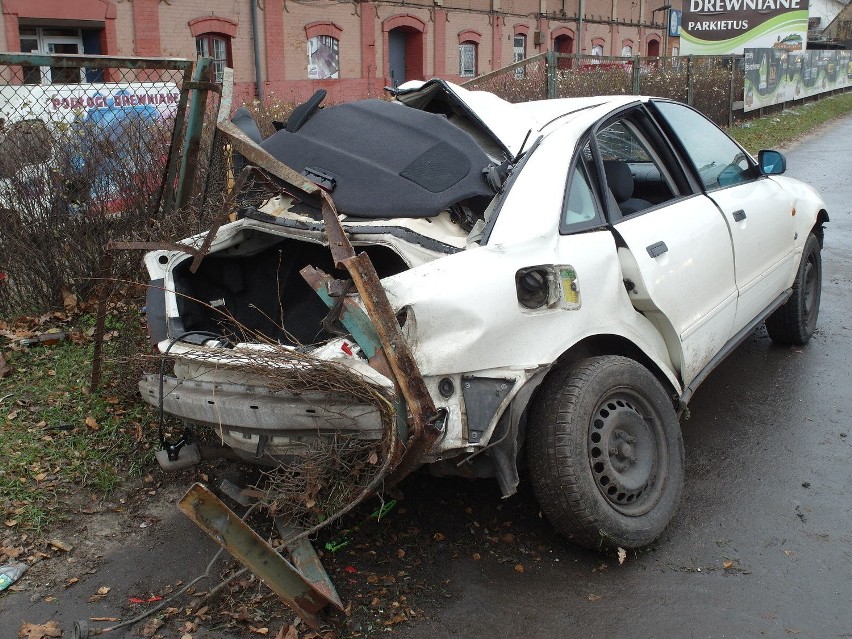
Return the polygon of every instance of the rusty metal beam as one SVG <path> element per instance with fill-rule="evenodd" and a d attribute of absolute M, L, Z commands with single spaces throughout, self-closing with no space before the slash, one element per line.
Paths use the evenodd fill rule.
<path fill-rule="evenodd" d="M 330 603 L 342 610 L 342 605 L 333 588 L 320 577 L 318 586 L 310 577 L 317 578 L 316 572 L 308 578 L 279 554 L 209 490 L 203 484 L 195 483 L 178 503 L 179 508 L 204 531 L 261 579 L 312 628 L 317 629 L 321 626 L 321 619 L 318 613 Z M 311 562 L 309 557 L 300 557 L 306 564 Z"/>
<path fill-rule="evenodd" d="M 376 271 L 368 255 L 364 252 L 356 256 L 343 228 L 331 197 L 324 191 L 319 191 L 323 201 L 323 217 L 331 251 L 336 266 L 348 270 L 381 343 L 382 350 L 411 415 L 412 426 L 404 454 L 393 470 L 390 479 L 390 485 L 397 483 L 418 466 L 423 455 L 431 448 L 441 431 L 437 424 L 438 414 L 412 353 L 401 331 L 395 315 Z"/>
<path fill-rule="evenodd" d="M 201 247 L 197 251 L 190 266 L 190 272 L 194 274 L 196 273 L 203 259 L 206 255 L 221 225 L 226 222 L 233 206 L 237 195 L 243 188 L 249 176 L 256 168 L 249 165 L 244 167 L 234 185 L 226 197 L 223 203 L 219 214 L 214 221 L 207 233 Z"/>
<path fill-rule="evenodd" d="M 299 533 L 305 532 L 285 525 L 282 519 L 278 518 L 275 522 L 280 535 L 285 542 L 286 549 L 290 552 L 293 564 L 299 571 L 312 585 L 315 589 L 323 593 L 327 600 L 340 610 L 344 608 L 335 587 L 324 568 L 315 550 L 309 540 Z"/>

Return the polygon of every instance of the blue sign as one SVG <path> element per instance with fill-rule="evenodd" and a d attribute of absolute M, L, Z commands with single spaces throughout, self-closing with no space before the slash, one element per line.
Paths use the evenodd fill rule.
<path fill-rule="evenodd" d="M 680 30 L 682 19 L 682 11 L 673 9 L 669 11 L 668 30 L 669 28 L 669 37 L 680 37 Z"/>

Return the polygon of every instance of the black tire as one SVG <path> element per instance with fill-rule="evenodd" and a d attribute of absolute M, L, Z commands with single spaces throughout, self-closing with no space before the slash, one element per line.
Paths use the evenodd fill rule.
<path fill-rule="evenodd" d="M 770 315 L 765 322 L 769 337 L 776 343 L 792 345 L 805 345 L 814 333 L 818 317 L 821 294 L 821 248 L 818 238 L 813 234 L 809 234 L 804 247 L 802 257 L 793 287 L 792 295 L 787 302 Z"/>
<path fill-rule="evenodd" d="M 658 380 L 645 368 L 633 360 L 618 356 L 602 356 L 582 360 L 555 371 L 543 384 L 530 415 L 528 438 L 528 455 L 532 484 L 541 509 L 554 526 L 574 543 L 593 549 L 636 548 L 648 545 L 658 537 L 674 515 L 682 494 L 684 479 L 684 452 L 679 423 L 671 400 Z"/>

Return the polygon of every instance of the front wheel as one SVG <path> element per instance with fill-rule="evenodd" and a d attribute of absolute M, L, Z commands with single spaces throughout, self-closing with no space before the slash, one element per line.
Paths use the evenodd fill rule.
<path fill-rule="evenodd" d="M 670 521 L 680 500 L 684 481 L 684 454 L 679 424 L 671 401 L 662 385 L 647 369 L 633 360 L 618 356 L 604 356 L 581 360 L 555 372 L 543 384 L 530 416 L 528 450 L 532 484 L 542 510 L 556 528 L 575 543 L 592 549 L 642 547 L 655 540 Z"/>
<path fill-rule="evenodd" d="M 803 345 L 807 343 L 815 330 L 819 309 L 821 294 L 821 248 L 818 238 L 813 234 L 809 234 L 804 247 L 802 257 L 793 286 L 792 294 L 788 301 L 769 316 L 765 323 L 769 336 L 775 343 L 794 345 Z"/>

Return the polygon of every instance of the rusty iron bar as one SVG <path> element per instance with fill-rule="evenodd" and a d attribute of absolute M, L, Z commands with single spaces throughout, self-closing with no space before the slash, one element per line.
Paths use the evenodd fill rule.
<path fill-rule="evenodd" d="M 113 263 L 113 256 L 109 245 L 107 245 L 102 256 L 100 269 L 101 277 L 98 287 L 98 304 L 96 314 L 96 323 L 93 338 L 93 344 L 92 367 L 89 391 L 93 393 L 99 388 L 102 374 L 103 342 L 105 333 L 106 311 L 108 297 L 108 283 L 111 278 Z"/>
<path fill-rule="evenodd" d="M 315 589 L 320 591 L 328 601 L 341 611 L 344 607 L 335 588 L 310 541 L 302 534 L 306 531 L 287 526 L 280 517 L 275 520 L 276 527 L 283 540 L 293 540 L 285 542 L 285 547 L 290 554 L 294 566 L 312 585 Z"/>
<path fill-rule="evenodd" d="M 218 231 L 222 224 L 226 222 L 237 195 L 242 189 L 249 176 L 257 168 L 248 164 L 241 171 L 236 182 L 223 203 L 218 216 L 214 219 L 213 223 L 208 231 L 202 244 L 195 254 L 192 262 L 189 268 L 191 273 L 195 274 L 200 266 L 203 259 L 207 254 Z"/>
<path fill-rule="evenodd" d="M 330 195 L 321 190 L 323 218 L 333 258 L 337 267 L 346 269 L 350 274 L 382 345 L 383 353 L 393 373 L 394 379 L 410 413 L 412 425 L 405 452 L 391 473 L 390 484 L 396 484 L 418 466 L 423 455 L 431 448 L 441 431 L 437 424 L 438 414 L 412 353 L 401 331 L 396 317 L 369 256 L 365 253 L 355 255 L 354 250 L 343 228 Z"/>
<path fill-rule="evenodd" d="M 262 169 L 277 177 L 282 179 L 307 194 L 316 194 L 321 190 L 318 186 L 275 158 L 265 150 L 258 146 L 230 121 L 224 120 L 219 122 L 218 127 L 234 150 L 245 158 L 249 163 Z"/>
<path fill-rule="evenodd" d="M 205 486 L 196 482 L 178 502 L 179 508 L 213 539 L 268 585 L 285 604 L 291 608 L 312 628 L 317 629 L 321 626 L 321 619 L 318 613 L 330 603 L 342 611 L 342 606 L 332 587 L 331 592 L 320 577 L 318 586 L 312 579 L 318 576 L 314 573 L 307 577 L 277 552 Z"/>
<path fill-rule="evenodd" d="M 195 88 L 191 88 L 189 97 L 190 103 L 182 154 L 175 201 L 176 209 L 181 210 L 187 205 L 192 194 L 197 169 L 207 101 L 208 91 Z M 197 61 L 190 86 L 209 80 L 212 68 L 212 58 L 206 57 L 200 57 Z"/>

